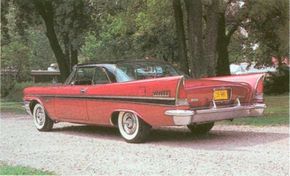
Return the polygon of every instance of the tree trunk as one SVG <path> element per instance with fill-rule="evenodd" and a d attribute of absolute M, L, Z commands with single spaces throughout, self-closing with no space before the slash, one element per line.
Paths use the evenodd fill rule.
<path fill-rule="evenodd" d="M 220 15 L 219 13 L 218 28 L 218 35 L 217 42 L 218 60 L 216 70 L 216 74 L 219 76 L 226 75 L 230 75 L 229 60 L 228 47 L 230 40 L 230 38 L 232 34 L 229 36 L 226 35 L 225 22 L 225 15 L 226 14 L 222 13 Z"/>
<path fill-rule="evenodd" d="M 66 54 L 65 55 L 61 47 L 55 31 L 54 28 L 54 14 L 53 10 L 52 3 L 51 1 L 42 1 L 34 0 L 33 2 L 40 15 L 44 21 L 46 28 L 46 35 L 48 39 L 57 61 L 59 67 L 60 73 L 60 81 L 63 82 L 67 78 L 70 73 L 70 66 L 68 61 L 69 59 Z"/>
<path fill-rule="evenodd" d="M 207 65 L 207 72 L 208 76 L 215 76 L 216 72 L 217 58 L 217 47 L 218 27 L 218 17 L 219 1 L 217 0 L 213 0 L 211 5 L 208 6 L 207 12 L 206 29 L 205 35 L 205 39 L 204 56 L 203 54 L 205 64 Z"/>
<path fill-rule="evenodd" d="M 200 78 L 203 74 L 207 72 L 207 67 L 204 63 L 204 61 L 202 57 L 203 48 L 202 33 L 202 5 L 201 0 L 185 0 L 186 9 L 187 15 L 187 23 L 188 39 L 189 61 L 190 72 L 192 77 L 195 78 Z"/>
<path fill-rule="evenodd" d="M 68 32 L 66 32 L 63 37 L 64 52 L 65 58 L 64 56 L 64 61 L 68 67 L 68 68 L 70 72 L 70 41 L 68 36 Z"/>
<path fill-rule="evenodd" d="M 72 46 L 69 36 L 68 38 L 68 33 L 66 33 L 66 35 L 64 37 L 65 55 L 67 64 L 69 67 L 69 72 L 71 72 L 74 65 L 76 65 L 78 62 L 78 53 L 77 49 L 76 49 Z"/>
<path fill-rule="evenodd" d="M 180 65 L 181 69 L 184 73 L 189 74 L 188 60 L 187 55 L 186 43 L 184 26 L 183 15 L 180 0 L 173 0 L 173 7 L 175 20 L 176 28 L 177 39 L 178 51 L 178 58 Z"/>
<path fill-rule="evenodd" d="M 70 65 L 70 69 L 72 69 L 74 65 L 75 66 L 78 62 L 78 50 L 73 48 L 71 45 L 71 55 L 70 62 L 71 60 Z"/>

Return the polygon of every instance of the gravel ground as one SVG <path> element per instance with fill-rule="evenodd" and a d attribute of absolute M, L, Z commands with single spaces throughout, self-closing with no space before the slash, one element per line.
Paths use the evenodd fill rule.
<path fill-rule="evenodd" d="M 289 127 L 279 127 L 224 126 L 220 125 L 215 126 L 209 134 L 204 136 L 192 136 L 186 128 L 162 128 L 153 130 L 147 143 L 143 144 L 129 144 L 124 142 L 115 128 L 96 127 L 64 123 L 56 124 L 52 132 L 39 132 L 34 128 L 32 120 L 27 115 L 17 115 L 6 113 L 1 113 L 1 119 L 0 162 L 5 162 L 9 164 L 26 166 L 53 171 L 58 175 L 212 175 L 216 176 L 223 175 L 241 175 L 250 176 L 259 175 L 263 176 L 270 175 L 276 176 L 283 175 L 289 175 Z"/>

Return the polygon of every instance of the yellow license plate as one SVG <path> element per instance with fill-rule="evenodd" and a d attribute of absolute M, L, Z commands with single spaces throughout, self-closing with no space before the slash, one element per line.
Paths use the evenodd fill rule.
<path fill-rule="evenodd" d="M 214 90 L 214 96 L 213 94 L 214 100 L 228 100 L 229 99 L 228 90 Z"/>

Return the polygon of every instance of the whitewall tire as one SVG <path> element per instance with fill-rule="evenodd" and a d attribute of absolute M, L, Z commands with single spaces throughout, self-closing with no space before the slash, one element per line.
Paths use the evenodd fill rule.
<path fill-rule="evenodd" d="M 144 142 L 150 131 L 151 126 L 146 123 L 134 113 L 132 112 L 120 112 L 118 118 L 118 127 L 121 135 L 125 140 L 126 141 L 130 143 L 139 143 Z"/>
<path fill-rule="evenodd" d="M 48 131 L 52 129 L 53 125 L 53 121 L 50 119 L 45 111 L 44 107 L 40 104 L 39 103 L 35 105 L 33 109 L 33 120 L 36 127 L 39 131 Z"/>

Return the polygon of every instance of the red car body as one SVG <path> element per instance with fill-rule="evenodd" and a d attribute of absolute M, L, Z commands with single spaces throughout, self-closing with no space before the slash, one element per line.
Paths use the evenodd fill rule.
<path fill-rule="evenodd" d="M 208 78 L 196 80 L 186 79 L 182 76 L 178 75 L 120 82 L 110 80 L 102 84 L 90 84 L 83 85 L 74 84 L 77 80 L 73 81 L 63 85 L 55 85 L 43 87 L 29 87 L 24 90 L 24 100 L 26 111 L 33 116 L 35 104 L 39 104 L 43 106 L 48 117 L 54 122 L 71 122 L 85 124 L 92 124 L 110 126 L 118 126 L 118 118 L 121 112 L 130 112 L 134 114 L 145 123 L 150 126 L 158 126 L 195 125 L 214 122 L 221 120 L 252 116 L 262 116 L 265 106 L 263 102 L 263 74 L 253 74 L 249 75 L 218 77 Z M 108 71 L 107 66 L 114 66 L 114 64 L 89 64 L 87 65 L 78 65 L 74 69 L 90 67 L 99 69 L 100 67 L 104 71 Z M 72 79 L 83 72 L 74 71 L 77 72 L 68 79 Z M 227 97 L 220 99 L 221 95 Z"/>

